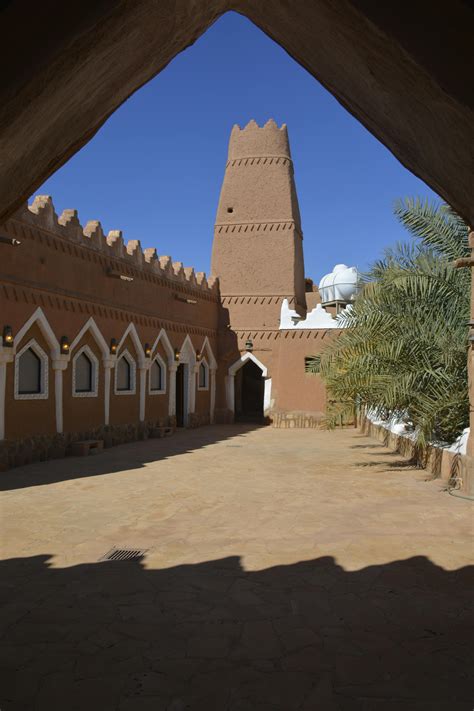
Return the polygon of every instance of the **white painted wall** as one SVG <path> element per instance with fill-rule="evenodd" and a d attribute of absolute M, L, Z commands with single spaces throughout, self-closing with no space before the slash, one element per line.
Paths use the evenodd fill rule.
<path fill-rule="evenodd" d="M 290 309 L 288 299 L 284 299 L 281 306 L 280 323 L 279 330 L 286 330 L 313 329 L 319 329 L 342 328 L 338 319 L 333 317 L 321 304 L 317 304 L 313 310 L 307 313 L 306 319 L 302 319 L 295 322 L 292 317 L 300 319 L 298 313 L 294 310 Z"/>

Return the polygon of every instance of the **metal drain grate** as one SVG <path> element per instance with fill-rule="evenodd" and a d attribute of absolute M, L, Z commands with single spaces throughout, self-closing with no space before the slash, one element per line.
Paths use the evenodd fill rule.
<path fill-rule="evenodd" d="M 143 559 L 148 549 L 123 549 L 114 547 L 107 552 L 104 556 L 99 559 L 101 561 L 135 561 Z"/>

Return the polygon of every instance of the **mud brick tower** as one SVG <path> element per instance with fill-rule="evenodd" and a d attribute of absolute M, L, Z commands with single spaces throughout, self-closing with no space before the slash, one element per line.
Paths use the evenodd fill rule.
<path fill-rule="evenodd" d="M 293 174 L 293 168 L 286 125 L 279 127 L 271 118 L 262 128 L 253 120 L 242 130 L 235 124 L 230 137 L 227 164 L 216 217 L 211 272 L 219 278 L 223 306 L 228 309 L 231 328 L 278 328 L 282 299 L 287 298 L 291 306 L 303 316 L 306 311 L 304 269 L 301 222 Z"/>

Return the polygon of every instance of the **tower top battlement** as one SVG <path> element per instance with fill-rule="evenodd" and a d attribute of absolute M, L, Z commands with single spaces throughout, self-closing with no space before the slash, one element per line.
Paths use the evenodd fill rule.
<path fill-rule="evenodd" d="M 286 123 L 279 127 L 273 119 L 269 119 L 261 128 L 253 119 L 242 129 L 237 123 L 233 126 L 230 138 L 228 156 L 229 161 L 241 158 L 258 157 L 282 157 L 291 158 L 287 128 Z"/>

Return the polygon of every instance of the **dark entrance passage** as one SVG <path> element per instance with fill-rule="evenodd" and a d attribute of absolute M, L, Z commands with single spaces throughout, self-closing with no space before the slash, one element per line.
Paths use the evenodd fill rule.
<path fill-rule="evenodd" d="M 252 361 L 247 361 L 241 369 L 236 373 L 235 380 L 235 417 L 236 421 L 263 422 L 264 416 L 264 379 L 262 375 L 262 370 Z"/>
<path fill-rule="evenodd" d="M 185 366 L 182 364 L 180 364 L 177 369 L 176 374 L 176 419 L 178 427 L 184 427 L 184 392 L 185 374 L 184 370 Z"/>

